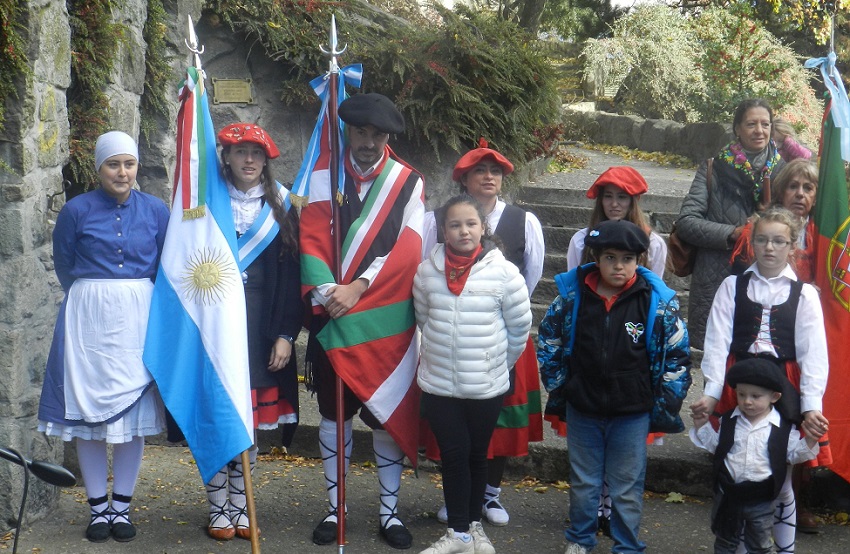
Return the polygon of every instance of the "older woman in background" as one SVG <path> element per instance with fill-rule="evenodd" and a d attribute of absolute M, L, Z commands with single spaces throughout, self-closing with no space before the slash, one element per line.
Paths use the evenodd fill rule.
<path fill-rule="evenodd" d="M 703 162 L 698 169 L 688 194 L 684 199 L 677 222 L 677 227 L 680 238 L 698 248 L 691 280 L 688 317 L 688 325 L 692 347 L 702 349 L 707 318 L 715 292 L 724 278 L 730 274 L 729 257 L 750 216 L 765 205 L 772 176 L 778 174 L 784 164 L 771 138 L 773 115 L 771 107 L 762 99 L 748 99 L 740 103 L 735 110 L 733 121 L 734 140 L 722 149 L 713 160 L 710 185 L 707 185 L 708 162 Z"/>

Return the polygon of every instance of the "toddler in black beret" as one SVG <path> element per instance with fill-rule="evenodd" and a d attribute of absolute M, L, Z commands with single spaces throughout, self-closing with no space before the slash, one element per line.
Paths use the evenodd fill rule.
<path fill-rule="evenodd" d="M 803 439 L 793 422 L 800 421 L 799 397 L 776 362 L 762 358 L 750 358 L 735 363 L 727 372 L 727 383 L 736 391 L 737 407 L 721 416 L 718 431 L 708 424 L 709 416 L 705 411 L 693 414 L 694 427 L 689 434 L 695 445 L 714 454 L 715 495 L 712 516 L 712 530 L 716 536 L 714 553 L 734 553 L 742 536 L 748 552 L 773 552 L 772 539 L 774 503 L 788 475 L 788 464 L 796 464 L 816 458 L 819 449 L 816 436 L 808 435 Z M 784 400 L 782 407 L 777 404 Z"/>

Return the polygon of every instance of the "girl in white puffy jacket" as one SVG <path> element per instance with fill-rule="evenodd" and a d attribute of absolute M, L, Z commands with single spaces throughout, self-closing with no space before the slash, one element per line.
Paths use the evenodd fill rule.
<path fill-rule="evenodd" d="M 450 199 L 443 210 L 444 220 L 436 222 L 443 228 L 446 244 L 437 244 L 419 267 L 414 282 L 414 299 L 417 323 L 422 333 L 418 383 L 423 392 L 422 408 L 440 447 L 445 500 L 448 511 L 448 532 L 421 554 L 477 553 L 486 554 L 495 552 L 481 525 L 481 504 L 487 477 L 487 449 L 501 408 L 503 395 L 510 389 L 511 369 L 524 349 L 531 325 L 530 304 L 525 282 L 515 265 L 507 261 L 487 233 L 483 211 L 479 203 L 469 195 L 464 194 Z"/>

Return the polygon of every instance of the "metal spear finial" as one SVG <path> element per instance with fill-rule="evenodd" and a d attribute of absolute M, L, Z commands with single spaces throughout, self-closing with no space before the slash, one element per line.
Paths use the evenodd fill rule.
<path fill-rule="evenodd" d="M 198 42 L 193 23 L 192 16 L 188 14 L 188 39 L 183 39 L 187 47 L 194 55 L 194 65 L 198 71 L 202 71 L 200 56 L 204 51 L 204 46 L 198 47 Z"/>
<path fill-rule="evenodd" d="M 338 45 L 337 30 L 335 20 L 335 15 L 332 14 L 332 16 L 329 40 L 330 44 L 328 50 L 324 46 L 320 46 L 320 50 L 326 55 L 330 56 L 330 72 L 339 72 L 339 66 L 337 60 L 337 56 L 341 55 L 347 48 L 347 44 L 340 49 L 338 49 Z"/>

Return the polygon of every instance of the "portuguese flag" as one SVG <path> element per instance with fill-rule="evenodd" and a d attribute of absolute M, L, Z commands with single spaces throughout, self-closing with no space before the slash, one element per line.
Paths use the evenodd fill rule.
<path fill-rule="evenodd" d="M 847 339 L 847 332 L 850 328 L 850 254 L 848 250 L 848 231 L 850 224 L 850 214 L 845 163 L 841 154 L 842 131 L 834 125 L 833 102 L 829 102 L 825 112 L 821 139 L 819 169 L 819 183 L 816 200 L 812 213 L 816 232 L 815 257 L 815 284 L 820 288 L 829 352 L 829 378 L 823 404 L 825 417 L 829 420 L 829 439 L 834 461 L 830 468 L 844 479 L 850 482 L 850 412 L 847 408 L 847 400 L 850 396 L 850 373 L 846 364 L 850 357 L 850 343 Z"/>

